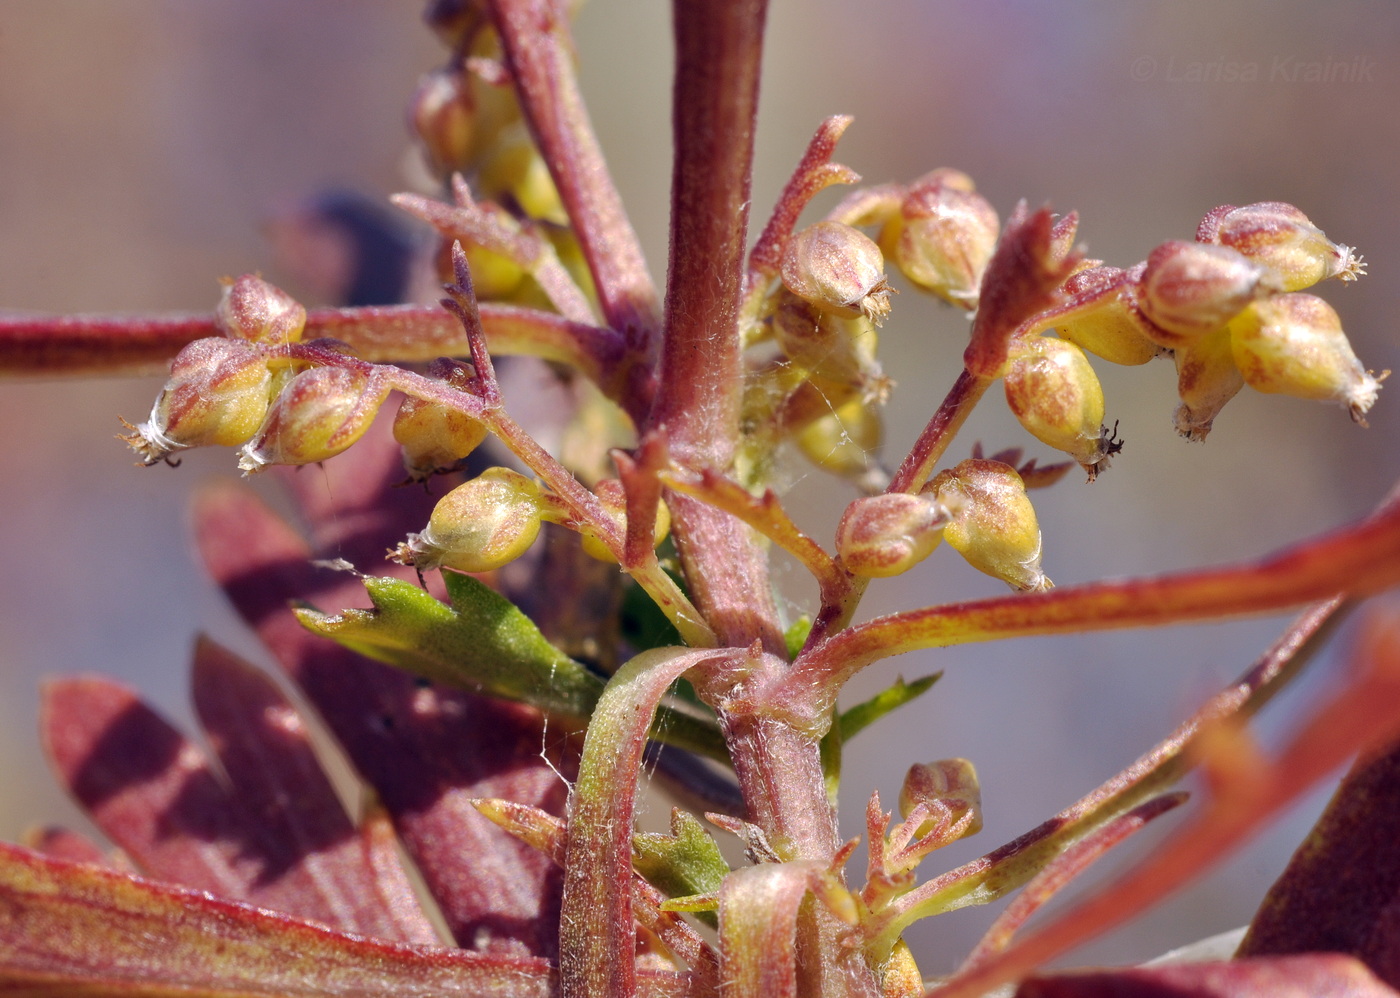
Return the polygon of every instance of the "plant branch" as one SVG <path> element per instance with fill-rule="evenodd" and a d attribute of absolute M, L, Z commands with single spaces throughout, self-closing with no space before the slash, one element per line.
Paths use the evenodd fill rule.
<path fill-rule="evenodd" d="M 840 632 L 800 655 L 790 675 L 769 691 L 774 709 L 825 724 L 838 689 L 856 672 L 878 659 L 918 649 L 989 640 L 1170 624 L 1230 617 L 1281 609 L 1338 594 L 1368 595 L 1400 583 L 1400 499 L 1392 498 L 1362 522 L 1296 545 L 1255 562 L 1156 577 L 1096 583 L 890 614 Z"/>
<path fill-rule="evenodd" d="M 178 351 L 193 340 L 224 335 L 211 313 L 146 316 L 59 316 L 43 314 L 0 314 L 0 372 L 6 375 L 75 376 L 111 376 L 162 373 Z M 331 337 L 347 343 L 360 357 L 373 362 L 426 362 L 441 356 L 463 356 L 470 348 L 459 321 L 435 304 L 309 309 L 305 338 Z M 571 365 L 599 384 L 616 402 L 624 399 L 620 373 L 625 347 L 622 337 L 612 330 L 571 321 L 550 313 L 516 306 L 482 304 L 479 309 L 488 344 L 494 354 L 527 354 Z"/>
<path fill-rule="evenodd" d="M 603 314 L 611 327 L 626 335 L 629 345 L 644 355 L 649 353 L 659 324 L 656 292 L 646 268 L 640 246 L 609 174 L 586 112 L 573 70 L 573 48 L 563 4 L 550 0 L 487 0 L 504 52 L 506 66 L 514 81 L 522 110 L 553 178 L 593 276 Z"/>
<path fill-rule="evenodd" d="M 1120 924 L 1210 867 L 1311 786 L 1356 753 L 1379 750 L 1400 735 L 1400 619 L 1392 614 L 1391 619 L 1374 621 L 1363 647 L 1354 659 L 1355 671 L 1347 688 L 1321 707 L 1272 763 L 1262 759 L 1246 732 L 1219 725 L 1203 751 L 1208 780 L 1213 785 L 1210 803 L 1195 820 L 1112 884 L 1007 950 L 928 993 L 931 998 L 970 998 L 1013 979 L 1114 925 Z"/>

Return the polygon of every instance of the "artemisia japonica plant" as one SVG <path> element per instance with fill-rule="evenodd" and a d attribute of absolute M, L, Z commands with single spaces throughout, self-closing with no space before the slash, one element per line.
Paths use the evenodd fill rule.
<path fill-rule="evenodd" d="M 143 464 L 176 464 L 191 447 L 233 447 L 244 475 L 322 462 L 332 487 L 288 476 L 309 536 L 236 487 L 206 493 L 195 518 L 206 565 L 283 666 L 305 703 L 207 640 L 194 655 L 194 693 L 207 752 L 113 682 L 93 677 L 57 681 L 47 690 L 43 734 L 60 776 L 119 851 L 55 830 L 0 851 L 0 991 L 29 994 L 747 996 L 972 996 L 1014 980 L 1191 879 L 1342 761 L 1362 754 L 1312 838 L 1267 900 L 1234 961 L 1023 981 L 1019 994 L 1387 994 L 1400 980 L 1400 849 L 1400 619 L 1368 621 L 1349 682 L 1271 759 L 1253 742 L 1244 722 L 1296 672 L 1331 617 L 1400 580 L 1400 502 L 1390 498 L 1363 521 L 1241 565 L 1056 589 L 1043 568 L 1034 493 L 1106 474 L 1123 446 L 1095 370 L 1114 363 L 1177 379 L 1176 430 L 1199 441 L 1241 390 L 1329 401 L 1363 426 L 1385 376 L 1358 361 L 1321 289 L 1363 276 L 1363 259 L 1292 204 L 1266 200 L 1208 210 L 1193 238 L 1169 238 L 1126 267 L 1085 257 L 1075 214 L 991 204 L 964 172 L 944 167 L 903 183 L 869 186 L 833 157 L 849 118 L 822 123 L 754 240 L 749 238 L 750 171 L 764 15 L 763 0 L 675 4 L 674 173 L 666 286 L 655 286 L 592 133 L 576 85 L 566 11 L 549 0 L 437 0 L 428 14 L 451 54 L 414 94 L 412 119 L 444 194 L 393 199 L 439 233 L 442 305 L 310 310 L 255 274 L 228 280 L 213 315 L 195 319 L 5 321 L 0 358 L 11 369 L 85 369 L 105 359 L 171 358 L 166 387 L 123 437 Z M 1213 619 L 1292 607 L 1302 613 L 1246 673 L 1130 768 L 1023 836 L 950 871 L 926 860 L 982 826 L 977 771 L 968 759 L 911 759 L 898 802 L 866 801 L 863 867 L 836 832 L 842 743 L 930 688 L 930 677 L 837 709 L 842 686 L 870 664 L 917 648 Z M 895 290 L 933 295 L 972 320 L 963 362 L 909 453 L 881 462 L 881 409 L 892 388 L 877 342 L 897 327 Z M 1073 906 L 1020 932 L 1044 901 L 1118 842 L 1186 798 L 1170 788 L 1192 766 L 1204 770 L 1205 800 L 1162 847 Z M 858 618 L 866 590 L 927 560 L 957 557 L 1009 587 L 1005 596 Z M 575 401 L 572 427 L 547 447 L 513 416 L 495 361 L 513 353 L 546 358 Z M 955 974 L 929 981 L 901 936 L 914 921 L 1016 894 Z M 801 457 L 846 483 L 853 497 L 839 521 L 815 537 L 797 526 L 776 487 L 783 463 Z M 313 710 L 366 786 L 362 814 L 349 815 L 318 763 L 301 710 Z M 958 436 L 973 408 L 1002 399 L 1032 439 L 990 453 Z M 633 814 L 644 764 L 681 799 L 667 834 L 636 832 Z M 776 550 L 810 572 L 818 596 L 795 620 L 778 612 L 769 568 Z"/>

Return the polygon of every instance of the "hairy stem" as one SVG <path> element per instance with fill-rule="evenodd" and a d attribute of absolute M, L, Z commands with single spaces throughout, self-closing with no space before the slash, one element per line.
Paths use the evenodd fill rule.
<path fill-rule="evenodd" d="M 737 312 L 742 291 L 753 140 L 766 0 L 728 0 L 706 4 L 677 0 L 674 7 L 677 66 L 673 108 L 675 149 L 669 265 L 660 385 L 650 425 L 665 428 L 672 456 L 683 465 L 728 470 L 737 440 L 742 371 Z M 675 495 L 672 501 L 673 529 L 694 596 L 724 643 L 745 647 L 757 637 L 768 651 L 780 654 L 783 647 L 764 556 L 750 530 L 730 517 L 700 502 Z"/>

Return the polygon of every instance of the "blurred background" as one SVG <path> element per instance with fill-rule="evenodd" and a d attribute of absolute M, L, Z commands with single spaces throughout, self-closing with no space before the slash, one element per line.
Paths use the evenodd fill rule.
<path fill-rule="evenodd" d="M 1080 236 L 1091 255 L 1126 268 L 1167 238 L 1191 238 L 1201 215 L 1218 203 L 1295 202 L 1332 237 L 1363 251 L 1372 275 L 1355 286 L 1324 285 L 1367 367 L 1400 368 L 1395 274 L 1400 271 L 1400 203 L 1394 191 L 1400 140 L 1400 7 L 1384 0 L 1156 4 L 773 0 L 753 194 L 757 227 L 823 115 L 856 115 L 838 156 L 872 182 L 911 179 L 939 165 L 965 169 L 1005 218 L 1018 199 L 1081 213 Z M 79 312 L 211 310 L 221 276 L 257 270 L 313 305 L 326 293 L 314 274 L 291 272 L 274 254 L 267 225 L 327 189 L 350 189 L 376 198 L 414 184 L 403 107 L 419 75 L 445 57 L 411 0 L 125 0 L 4 0 L 0 19 L 0 308 Z M 181 469 L 137 468 L 114 436 L 118 415 L 143 420 L 161 383 L 156 380 L 0 382 L 0 758 L 0 835 L 11 840 L 36 821 L 79 822 L 51 781 L 36 745 L 37 686 L 45 675 L 98 670 L 138 686 L 167 715 L 188 724 L 186 661 L 197 628 L 266 663 L 188 554 L 184 511 L 191 488 L 235 471 L 230 453 L 190 453 Z M 928 862 L 930 874 L 973 857 L 1033 826 L 1131 761 L 1249 663 L 1280 627 L 1283 619 L 962 648 L 884 662 L 851 687 L 852 701 L 904 676 L 947 670 L 926 698 L 848 747 L 844 830 L 854 836 L 864 799 L 876 788 L 891 806 L 908 763 L 964 755 L 980 767 L 987 829 Z M 1400 405 L 1384 391 L 1366 431 L 1336 408 L 1244 391 L 1223 412 L 1205 445 L 1186 444 L 1173 433 L 1174 373 L 1162 362 L 1128 370 L 1096 364 L 1127 449 L 1091 487 L 1075 475 L 1035 499 L 1045 537 L 1045 570 L 1060 584 L 1252 557 L 1364 514 L 1400 471 Z M 600 137 L 658 280 L 663 277 L 670 158 L 668 5 L 648 0 L 591 0 L 575 23 L 583 84 Z M 1079 952 L 1074 961 L 1134 961 L 1244 922 L 1323 803 L 1315 794 L 1239 858 L 1144 920 Z M 895 463 L 953 380 L 966 336 L 966 320 L 906 289 L 882 338 L 884 365 L 897 381 L 886 448 Z M 909 576 L 873 585 L 867 613 L 1003 592 L 943 550 Z M 991 915 L 968 910 L 918 926 L 910 935 L 928 973 L 954 966 Z M 825 540 L 850 494 L 818 473 L 797 468 L 790 494 L 803 522 Z M 1015 424 L 993 393 L 953 451 L 960 458 L 973 441 L 1054 458 Z M 1261 730 L 1274 742 L 1335 677 L 1335 654 L 1266 714 Z M 811 595 L 791 572 L 780 579 L 794 611 Z"/>

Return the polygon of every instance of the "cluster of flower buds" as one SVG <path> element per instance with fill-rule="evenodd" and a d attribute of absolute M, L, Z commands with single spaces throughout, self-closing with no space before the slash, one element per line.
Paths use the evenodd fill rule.
<path fill-rule="evenodd" d="M 589 524 L 581 523 L 563 500 L 535 480 L 509 469 L 496 466 L 452 490 L 437 503 L 423 532 L 412 534 L 389 555 L 392 560 L 424 571 L 442 567 L 472 573 L 490 572 L 520 557 L 536 540 L 544 522 L 556 523 L 580 532 L 583 550 L 600 560 L 616 563 L 616 559 Z M 621 532 L 626 530 L 625 496 L 621 482 L 608 478 L 595 485 L 595 493 L 606 513 L 611 516 Z M 653 542 L 659 545 L 669 533 L 670 515 L 664 503 L 658 506 Z"/>
<path fill-rule="evenodd" d="M 279 289 L 251 274 L 227 283 L 215 314 L 223 336 L 198 340 L 186 346 L 172 362 L 170 375 L 147 420 L 123 437 L 147 465 L 172 460 L 173 453 L 203 446 L 241 446 L 239 467 L 250 475 L 271 464 L 303 464 L 319 462 L 346 449 L 366 431 L 389 389 L 365 372 L 336 367 L 322 367 L 300 370 L 287 359 L 285 348 L 301 339 L 306 317 L 304 308 Z M 342 348 L 333 341 L 320 341 L 325 349 Z"/>
<path fill-rule="evenodd" d="M 481 5 L 473 0 L 439 0 L 431 5 L 426 18 L 452 52 L 446 65 L 424 75 L 407 109 L 411 129 L 419 140 L 428 169 L 444 184 L 456 173 L 467 177 L 484 210 L 499 212 L 512 220 L 527 219 L 547 223 L 546 232 L 567 266 L 578 248 L 567 229 L 568 219 L 549 169 L 528 131 L 503 58 L 499 39 Z M 479 299 L 516 301 L 548 307 L 548 301 L 527 296 L 536 290 L 519 263 L 465 239 Z M 447 255 L 456 235 L 444 239 L 438 267 L 445 280 L 450 280 L 452 271 Z M 580 272 L 570 267 L 577 280 Z"/>
<path fill-rule="evenodd" d="M 836 550 L 842 566 L 855 575 L 867 578 L 896 576 L 922 562 L 945 539 L 971 566 L 1022 591 L 1047 590 L 1052 584 L 1041 569 L 1041 535 L 1036 516 L 1027 494 L 1027 482 L 1015 468 L 1000 460 L 974 457 L 938 474 L 916 494 L 895 492 L 860 498 L 849 504 L 837 528 Z M 1063 468 L 1047 468 L 1037 474 L 1033 462 L 1026 470 L 1038 484 L 1048 484 L 1058 478 Z"/>
<path fill-rule="evenodd" d="M 971 566 L 1023 592 L 1049 589 L 1053 585 L 1041 569 L 1041 531 L 1023 479 L 1014 467 L 997 460 L 972 458 L 936 475 L 921 491 L 951 512 L 951 519 L 942 529 L 942 536 Z"/>
<path fill-rule="evenodd" d="M 1157 355 L 1172 355 L 1177 369 L 1180 404 L 1174 419 L 1179 432 L 1192 439 L 1204 439 L 1221 409 L 1246 383 L 1261 391 L 1339 402 L 1359 421 L 1373 402 L 1381 379 L 1366 371 L 1352 353 L 1333 311 L 1322 300 L 1295 293 L 1324 279 L 1355 280 L 1365 269 L 1352 248 L 1331 242 L 1297 207 L 1275 201 L 1243 206 L 1222 206 L 1205 215 L 1194 242 L 1173 240 L 1156 247 L 1145 261 L 1128 271 L 1093 263 L 1071 276 L 1062 289 L 1066 302 L 1053 321 L 1058 337 L 1116 364 L 1140 364 Z M 1028 424 L 1033 433 L 1055 446 Z"/>

